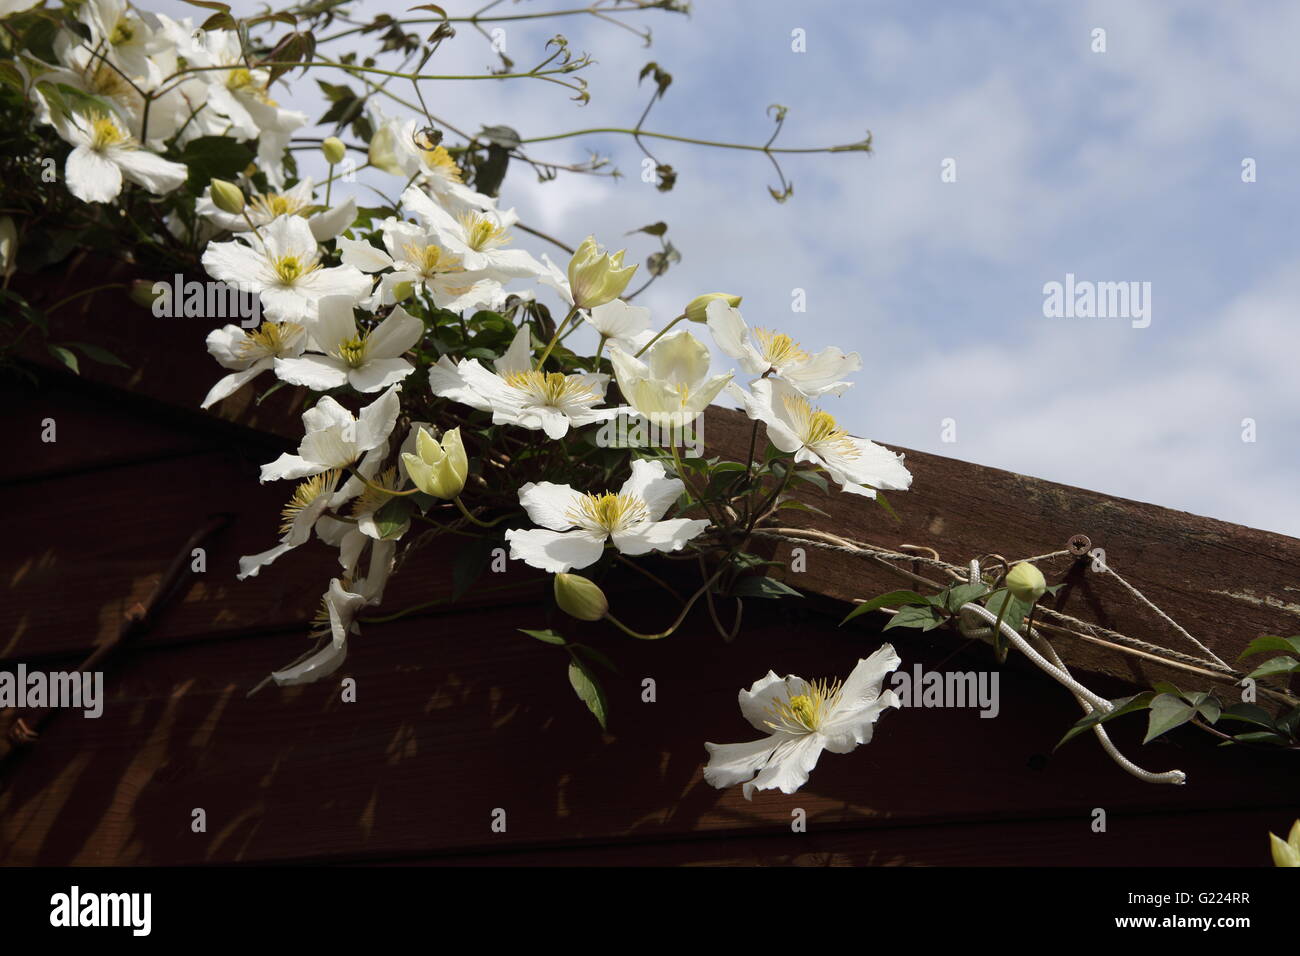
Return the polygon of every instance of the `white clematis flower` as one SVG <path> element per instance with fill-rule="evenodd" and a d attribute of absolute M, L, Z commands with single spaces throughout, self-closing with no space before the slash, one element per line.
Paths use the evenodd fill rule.
<path fill-rule="evenodd" d="M 393 136 L 393 145 L 396 162 L 406 176 L 415 176 L 416 182 L 429 192 L 436 201 L 455 216 L 470 211 L 495 208 L 495 200 L 464 185 L 461 171 L 445 147 L 431 145 L 417 120 L 407 120 Z"/>
<path fill-rule="evenodd" d="M 528 482 L 519 489 L 519 500 L 531 519 L 542 528 L 506 531 L 505 537 L 511 546 L 510 556 L 542 570 L 557 573 L 586 567 L 599 560 L 608 541 L 622 554 L 641 555 L 653 551 L 677 551 L 708 527 L 708 520 L 682 518 L 663 520 L 663 515 L 684 490 L 682 481 L 667 477 L 661 462 L 637 459 L 632 464 L 632 473 L 618 493 L 583 494 L 566 485 Z"/>
<path fill-rule="evenodd" d="M 334 578 L 323 598 L 321 608 L 312 631 L 313 636 L 328 638 L 328 643 L 289 666 L 272 673 L 272 678 L 281 687 L 314 682 L 336 671 L 345 662 L 348 636 L 361 632 L 356 620 L 363 608 L 381 603 L 383 592 L 394 565 L 395 542 L 391 541 L 373 541 L 367 576 L 353 581 L 346 578 Z"/>
<path fill-rule="evenodd" d="M 318 303 L 316 316 L 302 320 L 312 340 L 311 348 L 324 353 L 277 359 L 274 366 L 277 376 L 287 382 L 322 392 L 349 384 L 360 392 L 376 392 L 395 384 L 414 371 L 414 366 L 401 356 L 419 341 L 424 331 L 423 322 L 397 307 L 376 327 L 367 333 L 360 332 L 355 321 L 352 298 L 345 296 L 325 296 Z"/>
<path fill-rule="evenodd" d="M 519 220 L 513 209 L 503 212 L 492 210 L 468 210 L 455 217 L 416 186 L 411 186 L 402 194 L 403 207 L 416 216 L 447 250 L 460 257 L 465 269 L 471 272 L 483 272 L 497 279 L 537 277 L 545 273 L 545 268 L 526 250 L 504 248 L 513 240 L 508 230 Z"/>
<path fill-rule="evenodd" d="M 236 241 L 209 243 L 201 261 L 210 275 L 242 290 L 259 294 L 265 316 L 275 321 L 300 321 L 316 315 L 318 301 L 325 296 L 346 295 L 355 303 L 370 292 L 373 281 L 349 265 L 330 268 L 320 266 L 321 251 L 307 221 L 296 215 L 283 215 L 261 229 L 261 241 L 246 235 L 252 244 Z"/>
<path fill-rule="evenodd" d="M 838 395 L 852 385 L 842 377 L 860 369 L 862 362 L 857 352 L 846 354 L 836 347 L 829 347 L 814 355 L 804 352 L 790 336 L 764 329 L 750 330 L 738 310 L 724 301 L 715 300 L 706 307 L 707 323 L 716 343 L 723 352 L 740 363 L 745 372 L 752 376 L 774 375 L 787 382 L 807 398 L 814 398 L 827 393 Z"/>
<path fill-rule="evenodd" d="M 195 66 L 225 69 L 206 69 L 200 75 L 205 81 L 203 109 L 196 113 L 193 127 L 197 135 L 226 135 L 242 141 L 257 140 L 257 164 L 272 185 L 279 188 L 284 182 L 283 158 L 293 132 L 308 123 L 307 114 L 281 107 L 269 94 L 270 71 L 259 68 L 249 68 L 238 33 L 230 30 L 208 30 L 190 39 L 182 48 L 185 56 Z"/>
<path fill-rule="evenodd" d="M 612 346 L 633 355 L 654 336 L 649 327 L 651 313 L 649 309 L 630 305 L 621 299 L 615 299 L 583 314 L 584 321 L 593 328 Z"/>
<path fill-rule="evenodd" d="M 735 386 L 731 393 L 742 402 L 750 418 L 760 420 L 766 425 L 769 440 L 781 451 L 794 454 L 796 462 L 811 462 L 822 467 L 844 491 L 874 498 L 877 490 L 907 490 L 913 477 L 904 466 L 902 456 L 870 441 L 848 435 L 829 413 L 812 407 L 807 399 L 786 382 L 778 379 L 760 379 L 752 384 L 750 394 Z"/>
<path fill-rule="evenodd" d="M 430 370 L 430 385 L 435 395 L 463 403 L 482 411 L 492 411 L 495 424 L 511 424 L 534 430 L 542 430 L 552 439 L 562 438 L 570 428 L 608 420 L 618 415 L 618 409 L 592 407 L 603 399 L 609 376 L 593 373 L 565 374 L 535 370 L 532 366 L 530 328 L 525 324 L 516 334 L 505 354 L 494 363 L 495 372 L 487 370 L 475 359 L 461 360 L 454 365 L 445 355 Z"/>
<path fill-rule="evenodd" d="M 262 372 L 274 368 L 276 359 L 299 356 L 304 350 L 307 340 L 305 327 L 296 323 L 282 323 L 264 322 L 256 331 L 248 332 L 238 325 L 230 324 L 209 333 L 206 339 L 207 349 L 222 366 L 234 371 L 221 379 L 211 388 L 201 405 L 205 409 L 234 393 Z"/>
<path fill-rule="evenodd" d="M 661 337 L 646 351 L 645 362 L 616 347 L 611 349 L 610 357 L 618 384 L 625 398 L 636 411 L 658 425 L 685 428 L 697 418 L 731 380 L 732 373 L 710 376 L 710 351 L 687 330 Z"/>
<path fill-rule="evenodd" d="M 842 755 L 871 740 L 875 723 L 886 708 L 901 706 L 894 691 L 881 688 L 886 675 L 902 663 L 891 644 L 885 644 L 868 658 L 860 660 L 844 683 L 810 682 L 793 675 L 782 678 L 771 672 L 738 694 L 741 713 L 756 729 L 768 736 L 754 742 L 731 744 L 704 744 L 710 758 L 704 770 L 705 780 L 717 789 L 742 784 L 744 797 L 750 801 L 754 790 L 778 789 L 789 795 L 806 783 L 823 750 Z"/>
<path fill-rule="evenodd" d="M 54 126 L 59 135 L 74 147 L 66 162 L 65 175 L 69 191 L 82 202 L 112 202 L 120 194 L 124 178 L 140 185 L 154 194 L 163 194 L 173 191 L 185 182 L 189 172 L 184 165 L 167 160 L 140 147 L 117 116 L 103 112 L 75 114 L 54 118 Z"/>
<path fill-rule="evenodd" d="M 423 286 L 438 307 L 454 311 L 465 311 L 488 307 L 503 295 L 500 283 L 485 273 L 467 271 L 460 257 L 440 244 L 437 233 L 421 226 L 391 218 L 382 223 L 383 240 L 387 253 L 364 241 L 340 238 L 338 242 L 343 263 L 367 273 L 389 270 L 381 278 L 376 302 L 382 306 L 398 301 L 400 287 Z"/>
<path fill-rule="evenodd" d="M 283 510 L 283 521 L 280 529 L 282 537 L 277 545 L 264 552 L 239 558 L 238 581 L 257 575 L 261 568 L 274 562 L 278 557 L 308 542 L 317 523 L 326 514 L 337 494 L 341 472 L 337 469 L 331 469 L 309 478 L 296 487 L 291 498 Z"/>
<path fill-rule="evenodd" d="M 399 386 L 394 385 L 354 416 L 331 397 L 325 396 L 312 408 L 304 412 L 302 417 L 306 432 L 296 455 L 285 454 L 261 467 L 261 481 L 308 477 L 335 468 L 343 468 L 351 465 L 365 453 L 385 443 L 395 424 L 400 407 Z"/>
<path fill-rule="evenodd" d="M 317 242 L 325 242 L 336 237 L 356 221 L 357 211 L 355 199 L 351 197 L 330 209 L 320 209 L 313 204 L 314 187 L 312 180 L 308 177 L 288 190 L 249 194 L 245 208 L 248 218 L 223 211 L 216 206 L 211 197 L 211 186 L 207 187 L 196 202 L 196 212 L 225 231 L 238 234 L 248 232 L 250 219 L 253 226 L 260 228 L 282 215 L 298 215 L 305 218 Z"/>

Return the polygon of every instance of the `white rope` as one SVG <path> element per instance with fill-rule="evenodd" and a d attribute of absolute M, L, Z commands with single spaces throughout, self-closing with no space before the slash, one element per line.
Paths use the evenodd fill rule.
<path fill-rule="evenodd" d="M 1232 668 L 1220 658 L 1208 647 L 1198 640 L 1149 599 L 1139 590 L 1125 579 L 1106 561 L 1098 562 L 1103 573 L 1108 572 L 1125 588 L 1134 596 L 1147 606 L 1189 641 L 1210 656 L 1212 660 L 1230 672 Z"/>
<path fill-rule="evenodd" d="M 1033 628 L 1029 628 L 1029 636 L 1045 649 L 1051 660 L 1043 656 L 1021 636 L 1016 626 L 1020 622 L 1009 622 L 1004 618 L 1000 624 L 999 631 L 1032 662 L 1047 674 L 1070 691 L 1082 707 L 1086 716 L 1098 710 L 1109 714 L 1114 706 L 1085 687 L 1072 677 L 1067 667 L 1049 642 Z M 1149 783 L 1184 784 L 1187 776 L 1180 769 L 1161 773 L 1153 773 L 1138 766 L 1124 756 L 1109 737 L 1102 725 L 1098 722 L 1092 728 L 1103 748 L 1116 764 L 1135 777 Z M 997 616 L 981 605 L 969 601 L 959 609 L 959 622 L 962 633 L 967 636 L 987 639 L 993 636 L 995 627 L 999 624 Z M 973 559 L 970 563 L 969 583 L 981 583 L 979 562 Z M 986 621 L 989 627 L 980 626 L 971 619 Z"/>

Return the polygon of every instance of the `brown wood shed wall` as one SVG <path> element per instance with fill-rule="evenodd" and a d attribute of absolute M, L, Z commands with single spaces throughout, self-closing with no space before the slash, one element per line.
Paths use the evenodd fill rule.
<path fill-rule="evenodd" d="M 990 721 L 971 711 L 913 709 L 886 714 L 872 743 L 848 756 L 825 754 L 806 789 L 792 796 L 715 791 L 702 781 L 703 742 L 751 739 L 734 694 L 770 669 L 810 676 L 842 675 L 881 643 L 881 617 L 838 628 L 847 601 L 899 586 L 873 565 L 814 549 L 796 583 L 809 598 L 749 608 L 747 629 L 725 645 L 700 610 L 674 639 L 643 645 L 599 624 L 553 621 L 565 634 L 611 653 L 622 674 L 608 679 L 611 728 L 603 735 L 566 684 L 564 652 L 519 634 L 517 627 L 545 627 L 541 588 L 507 597 L 472 593 L 454 605 L 363 629 L 340 675 L 357 679 L 358 701 L 344 704 L 335 681 L 244 696 L 266 673 L 304 650 L 306 621 L 336 564 L 325 548 L 303 548 L 243 584 L 234 579 L 236 557 L 267 548 L 288 485 L 257 485 L 257 465 L 275 455 L 296 424 L 296 398 L 286 389 L 258 408 L 246 398 L 220 410 L 228 422 L 196 412 L 216 369 L 203 353 L 201 323 L 158 319 L 107 295 L 89 298 L 66 337 L 111 342 L 131 370 L 87 369 L 94 381 L 44 371 L 39 389 L 7 381 L 1 394 L 13 439 L 2 472 L 11 545 L 0 559 L 0 667 L 67 668 L 116 635 L 192 535 L 220 513 L 231 521 L 208 542 L 207 566 L 108 669 L 106 711 L 97 721 L 61 713 L 34 745 L 0 765 L 0 862 L 11 865 L 254 862 L 986 864 L 1267 864 L 1267 831 L 1282 832 L 1300 812 L 1295 759 L 1215 746 L 1191 730 L 1140 748 L 1141 719 L 1114 724 L 1119 745 L 1150 770 L 1185 769 L 1186 787 L 1148 786 L 1120 772 L 1088 737 L 1051 752 L 1078 709 L 1065 691 L 1015 660 L 1002 671 L 1001 714 Z M 918 453 L 909 454 L 917 488 L 892 499 L 903 521 L 895 525 L 879 509 L 834 496 L 811 526 L 895 546 L 904 541 L 936 547 L 955 562 L 992 550 L 1014 556 L 1054 551 L 1073 533 L 1086 533 L 1155 600 L 1230 661 L 1257 634 L 1295 631 L 1300 541 Z M 1126 633 L 1173 638 L 1111 583 L 1076 567 L 1060 607 Z M 988 670 L 989 654 L 949 633 L 889 632 L 907 667 Z M 383 614 L 450 592 L 450 557 L 433 547 L 420 553 L 391 584 Z M 1184 678 L 1062 642 L 1061 651 L 1107 696 L 1120 696 L 1134 679 Z M 747 431 L 727 412 L 709 418 L 709 439 L 742 454 Z M 619 601 L 658 600 L 633 577 L 615 584 Z M 1107 833 L 1093 833 L 1091 812 L 1100 806 L 1110 817 Z M 792 809 L 807 811 L 808 833 L 791 833 Z M 644 677 L 657 681 L 657 702 L 640 701 Z M 58 442 L 40 442 L 43 420 L 55 419 Z M 207 832 L 191 832 L 193 809 L 206 810 Z M 494 809 L 506 810 L 506 833 L 491 830 Z"/>

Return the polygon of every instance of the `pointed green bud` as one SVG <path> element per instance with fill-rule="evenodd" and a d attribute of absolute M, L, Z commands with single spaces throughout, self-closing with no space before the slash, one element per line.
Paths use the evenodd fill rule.
<path fill-rule="evenodd" d="M 566 573 L 557 573 L 554 577 L 554 592 L 556 601 L 559 607 L 568 614 L 580 620 L 589 621 L 596 621 L 605 617 L 609 608 L 607 599 L 599 586 L 584 576 Z"/>
<path fill-rule="evenodd" d="M 245 197 L 239 187 L 233 183 L 213 177 L 210 184 L 210 193 L 212 201 L 220 210 L 233 215 L 241 215 L 245 207 Z"/>
<path fill-rule="evenodd" d="M 605 304 L 621 296 L 638 266 L 623 267 L 624 250 L 612 254 L 605 253 L 590 235 L 580 245 L 568 266 L 568 277 L 575 304 L 580 308 L 589 309 Z"/>
<path fill-rule="evenodd" d="M 467 456 L 457 427 L 444 433 L 441 443 L 436 440 L 422 427 L 417 434 L 417 454 L 403 453 L 402 460 L 413 483 L 422 491 L 435 497 L 449 500 L 455 498 L 463 490 L 468 474 Z"/>
<path fill-rule="evenodd" d="M 164 293 L 155 291 L 155 287 L 161 284 L 166 287 L 167 283 L 159 283 L 145 279 L 137 279 L 132 281 L 129 292 L 130 299 L 136 304 L 146 308 L 152 307 L 155 301 Z"/>
<path fill-rule="evenodd" d="M 742 301 L 741 296 L 715 292 L 699 295 L 686 306 L 684 313 L 689 321 L 700 323 L 705 323 L 707 319 L 706 311 L 709 304 L 714 301 L 724 301 L 732 308 L 738 308 Z"/>
<path fill-rule="evenodd" d="M 327 161 L 331 165 L 337 165 L 346 157 L 346 148 L 342 141 L 336 137 L 331 136 L 323 140 L 321 147 L 323 153 Z"/>
<path fill-rule="evenodd" d="M 1032 604 L 1042 597 L 1047 588 L 1045 578 L 1039 569 L 1031 563 L 1021 562 L 1014 566 L 1007 575 L 1005 582 L 1008 589 L 1012 595 L 1021 601 Z"/>

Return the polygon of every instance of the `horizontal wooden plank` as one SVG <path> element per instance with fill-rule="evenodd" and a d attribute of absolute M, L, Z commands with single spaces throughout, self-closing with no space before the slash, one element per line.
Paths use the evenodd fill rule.
<path fill-rule="evenodd" d="M 1078 816 L 1009 822 L 902 825 L 852 829 L 817 826 L 815 822 L 802 834 L 776 825 L 763 835 L 666 840 L 631 840 L 601 845 L 576 845 L 525 851 L 514 850 L 388 859 L 365 858 L 356 862 L 366 865 L 417 866 L 569 867 L 584 866 L 795 866 L 824 867 L 863 866 L 1030 867 L 1087 865 L 1093 867 L 1271 867 L 1266 834 L 1288 829 L 1293 815 L 1284 810 L 1254 809 L 1191 813 L 1111 814 L 1104 834 L 1080 824 Z M 1161 848 L 1153 858 L 1152 847 Z"/>
<path fill-rule="evenodd" d="M 1107 562 L 1199 640 L 1232 665 L 1249 641 L 1262 634 L 1300 634 L 1300 540 L 939 456 L 901 449 L 915 480 L 910 491 L 889 493 L 898 521 L 878 507 L 832 489 L 829 495 L 807 485 L 799 490 L 830 517 L 783 511 L 782 524 L 813 529 L 897 551 L 905 544 L 934 548 L 945 561 L 964 568 L 970 559 L 996 553 L 1011 560 L 1063 550 L 1073 535 L 1083 534 L 1105 552 Z M 1137 600 L 1109 574 L 1092 571 L 1090 562 L 1063 557 L 1042 563 L 1050 583 L 1068 582 L 1060 594 L 1044 605 L 1144 641 L 1200 657 L 1207 656 Z M 794 586 L 840 600 L 864 599 L 911 584 L 876 563 L 807 546 L 805 572 L 787 577 Z M 1208 682 L 1136 657 L 1120 655 L 1092 644 L 1062 639 L 1058 648 L 1072 667 L 1119 677 L 1144 687 L 1159 679 L 1203 688 Z M 715 410 L 708 419 L 710 448 L 743 459 L 749 437 L 749 423 L 737 412 Z M 770 542 L 765 550 L 786 561 L 796 544 Z M 941 570 L 904 564 L 927 577 L 951 584 Z"/>
<path fill-rule="evenodd" d="M 144 643 L 165 643 L 303 625 L 311 619 L 331 578 L 340 574 L 336 551 L 316 540 L 302 546 L 243 582 L 236 580 L 239 556 L 261 552 L 275 545 L 281 509 L 292 490 L 293 482 L 258 484 L 256 458 L 231 445 L 204 453 L 59 476 L 19 487 L 16 493 L 32 506 L 13 509 L 9 528 L 15 540 L 31 544 L 0 556 L 0 578 L 8 583 L 7 599 L 0 607 L 0 661 L 83 654 L 115 637 L 128 612 L 145 601 L 189 537 L 215 514 L 229 514 L 231 522 L 207 547 L 205 572 L 188 576 L 183 592 L 139 640 Z M 402 573 L 393 578 L 381 613 L 452 596 L 454 553 L 441 543 L 418 550 Z M 540 574 L 512 561 L 504 574 L 488 574 L 490 588 L 542 579 Z M 500 604 L 503 596 L 491 591 L 465 595 L 465 605 Z"/>
<path fill-rule="evenodd" d="M 212 436 L 162 424 L 138 414 L 126 414 L 111 400 L 92 398 L 68 388 L 66 380 L 46 374 L 38 384 L 14 377 L 0 378 L 0 401 L 5 409 L 10 446 L 0 463 L 0 483 L 30 482 L 73 472 L 86 472 L 147 460 L 155 460 L 197 452 L 211 446 Z"/>
<path fill-rule="evenodd" d="M 931 547 L 958 566 L 975 556 L 998 552 L 1012 559 L 1061 549 L 1073 534 L 1083 533 L 1106 552 L 1108 561 L 1191 632 L 1231 664 L 1248 641 L 1262 633 L 1293 633 L 1300 629 L 1300 540 L 929 454 L 906 451 L 915 480 L 911 491 L 890 496 L 902 522 L 855 497 L 834 493 L 817 502 L 831 517 L 817 518 L 790 511 L 784 520 L 891 547 L 906 543 Z M 220 372 L 201 343 L 213 320 L 156 318 L 114 289 L 84 298 L 60 311 L 59 322 L 68 338 L 101 338 L 106 316 L 111 316 L 115 347 L 129 363 L 129 371 L 90 365 L 84 375 L 189 412 Z M 1057 609 L 1154 644 L 1204 656 L 1109 577 L 1060 559 L 1046 565 L 1056 580 L 1071 571 L 1070 584 L 1057 599 Z M 837 554 L 809 550 L 807 571 L 793 584 L 843 601 L 866 597 L 897 586 L 899 580 L 876 566 Z M 259 407 L 251 389 L 194 422 L 226 420 L 279 436 L 297 435 L 301 391 L 283 388 Z M 1073 666 L 1145 684 L 1161 678 L 1196 683 L 1185 674 L 1085 643 L 1062 641 L 1060 649 Z M 743 458 L 751 429 L 740 413 L 712 409 L 705 434 L 710 452 Z M 69 290 L 47 284 L 28 290 L 38 301 L 63 297 Z M 801 490 L 817 499 L 817 492 L 808 485 Z"/>
<path fill-rule="evenodd" d="M 1191 781 L 1186 787 L 1150 786 L 1125 775 L 1087 738 L 1050 752 L 1078 712 L 1068 694 L 1035 674 L 1010 665 L 1001 675 L 999 717 L 984 720 L 971 710 L 910 709 L 885 715 L 873 743 L 849 755 L 824 754 L 806 789 L 790 797 L 767 792 L 746 803 L 738 789 L 720 792 L 702 782 L 703 741 L 743 741 L 756 736 L 736 708 L 736 692 L 770 668 L 812 676 L 842 675 L 880 639 L 830 625 L 814 613 L 773 607 L 735 644 L 723 646 L 699 615 L 670 641 L 631 642 L 604 626 L 556 622 L 568 637 L 592 643 L 614 656 L 622 673 L 608 679 L 611 731 L 603 735 L 567 685 L 565 652 L 522 636 L 516 628 L 547 624 L 514 607 L 416 618 L 363 629 L 341 674 L 357 680 L 357 702 L 344 703 L 336 681 L 244 697 L 249 687 L 304 646 L 295 633 L 139 650 L 110 673 L 106 711 L 98 720 L 62 713 L 33 748 L 0 767 L 0 859 L 17 863 L 81 864 L 312 860 L 582 845 L 586 841 L 670 839 L 689 834 L 748 836 L 789 826 L 792 808 L 804 808 L 814 829 L 1069 818 L 1084 829 L 1095 807 L 1126 814 L 1276 807 L 1295 775 L 1285 757 L 1216 748 L 1195 732 L 1177 733 L 1171 743 L 1139 748 L 1140 717 L 1113 724 L 1118 742 L 1151 770 L 1184 769 Z M 966 671 L 986 666 L 986 659 L 929 636 L 895 638 L 907 666 Z M 1084 841 L 1069 851 L 1045 845 L 1039 863 L 1096 862 Z M 189 832 L 192 809 L 207 811 L 207 833 Z M 507 833 L 491 832 L 494 808 L 507 812 Z M 643 679 L 655 680 L 656 702 L 641 702 Z"/>

